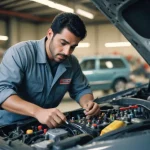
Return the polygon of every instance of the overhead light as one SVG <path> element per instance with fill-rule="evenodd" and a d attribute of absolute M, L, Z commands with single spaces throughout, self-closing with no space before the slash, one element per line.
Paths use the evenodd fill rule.
<path fill-rule="evenodd" d="M 46 0 L 31 0 L 29 1 L 33 1 L 47 6 L 53 8 L 57 9 L 61 11 L 74 13 L 74 9 L 71 8 L 61 4 L 56 3 L 52 1 Z"/>
<path fill-rule="evenodd" d="M 7 38 L 9 37 L 0 35 L 0 40 L 8 41 L 7 40 L 9 39 Z"/>
<path fill-rule="evenodd" d="M 105 47 L 126 47 L 131 46 L 131 43 L 127 42 L 114 42 L 112 43 L 105 43 Z"/>
<path fill-rule="evenodd" d="M 76 12 L 77 13 L 81 15 L 90 19 L 93 19 L 94 17 L 94 15 L 93 14 L 88 12 L 81 9 L 77 9 Z"/>
<path fill-rule="evenodd" d="M 79 43 L 79 46 L 78 44 L 77 48 L 81 48 L 90 47 L 90 43 Z"/>

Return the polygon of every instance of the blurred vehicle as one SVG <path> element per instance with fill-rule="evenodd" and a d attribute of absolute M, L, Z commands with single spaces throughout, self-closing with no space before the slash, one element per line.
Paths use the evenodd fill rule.
<path fill-rule="evenodd" d="M 127 88 L 126 87 L 126 86 L 129 80 L 130 74 L 130 67 L 128 62 L 123 56 L 119 56 L 114 55 L 110 56 L 99 56 L 85 57 L 80 61 L 80 65 L 83 72 L 89 81 L 89 82 L 91 86 L 92 90 L 102 90 L 105 92 L 109 91 L 107 90 L 112 90 L 115 92 L 121 91 Z"/>
<path fill-rule="evenodd" d="M 126 58 L 130 65 L 131 69 L 131 74 L 136 76 L 135 79 L 137 76 L 141 76 L 139 77 L 143 76 L 145 78 L 150 78 L 150 66 L 143 60 L 142 62 L 142 59 L 136 56 L 131 55 L 127 55 L 129 56 L 126 56 Z"/>
<path fill-rule="evenodd" d="M 150 78 L 150 68 L 148 64 L 146 63 L 140 63 L 132 72 L 133 75 L 140 76 L 144 76 L 146 78 Z"/>

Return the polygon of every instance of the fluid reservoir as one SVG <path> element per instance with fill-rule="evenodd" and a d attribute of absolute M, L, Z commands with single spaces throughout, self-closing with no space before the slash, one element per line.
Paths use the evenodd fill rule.
<path fill-rule="evenodd" d="M 116 120 L 114 121 L 103 129 L 100 134 L 101 135 L 105 134 L 106 133 L 117 129 L 126 125 L 125 124 L 124 122 L 119 120 Z"/>
<path fill-rule="evenodd" d="M 33 130 L 32 129 L 28 129 L 26 132 L 26 134 L 32 134 L 33 132 Z"/>

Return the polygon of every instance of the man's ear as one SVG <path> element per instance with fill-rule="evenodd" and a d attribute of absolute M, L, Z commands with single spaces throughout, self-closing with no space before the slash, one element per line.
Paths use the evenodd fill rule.
<path fill-rule="evenodd" d="M 51 28 L 49 28 L 47 32 L 47 39 L 51 39 L 53 36 L 53 32 Z"/>

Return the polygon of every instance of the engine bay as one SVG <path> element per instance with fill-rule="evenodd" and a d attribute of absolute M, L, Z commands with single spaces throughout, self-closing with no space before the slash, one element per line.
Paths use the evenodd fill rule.
<path fill-rule="evenodd" d="M 74 148 L 83 148 L 87 145 L 95 142 L 104 141 L 123 138 L 133 136 L 145 132 L 145 129 L 148 133 L 150 126 L 150 112 L 149 91 L 147 85 L 139 88 L 135 88 L 103 97 L 94 100 L 99 104 L 101 108 L 101 112 L 98 116 L 87 119 L 84 114 L 83 109 L 79 109 L 74 111 L 66 112 L 65 114 L 67 118 L 67 122 L 63 124 L 57 128 L 50 129 L 45 125 L 40 124 L 37 120 L 31 119 L 3 126 L 0 127 L 0 142 L 7 146 L 7 149 L 11 148 L 12 149 L 29 149 L 58 150 Z"/>

